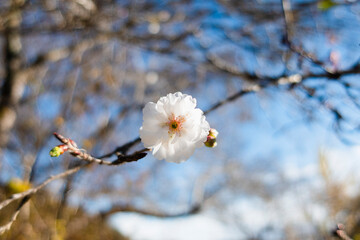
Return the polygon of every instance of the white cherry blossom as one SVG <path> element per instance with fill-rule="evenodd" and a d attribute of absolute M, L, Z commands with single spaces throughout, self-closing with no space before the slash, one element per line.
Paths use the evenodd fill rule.
<path fill-rule="evenodd" d="M 146 104 L 143 110 L 143 125 L 140 129 L 140 137 L 145 147 L 152 149 L 153 156 L 160 160 L 164 159 L 169 162 L 174 162 L 178 163 L 186 161 L 194 152 L 196 148 L 203 146 L 209 133 L 210 127 L 202 111 L 198 108 L 196 108 L 196 99 L 189 95 L 178 92 L 173 94 L 171 93 L 164 97 L 161 97 L 156 103 L 150 102 Z"/>

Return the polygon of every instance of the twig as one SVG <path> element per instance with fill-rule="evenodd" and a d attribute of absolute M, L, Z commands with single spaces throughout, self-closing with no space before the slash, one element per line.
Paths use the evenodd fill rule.
<path fill-rule="evenodd" d="M 98 158 L 96 158 L 87 153 L 83 150 L 78 148 L 75 142 L 57 133 L 54 133 L 54 135 L 57 139 L 68 147 L 68 151 L 74 156 L 80 159 L 90 162 L 94 162 L 99 164 L 108 165 L 120 165 L 125 163 L 128 162 L 136 161 L 146 156 L 147 155 L 144 151 L 149 151 L 149 149 L 145 148 L 130 155 L 125 155 L 119 154 L 117 159 L 113 161 L 108 161 Z"/>
<path fill-rule="evenodd" d="M 30 198 L 29 196 L 27 197 L 25 197 L 21 202 L 17 208 L 15 212 L 12 216 L 10 221 L 6 224 L 0 227 L 0 235 L 1 235 L 10 229 L 12 225 L 15 221 L 17 218 L 18 214 L 19 214 L 22 207 L 23 206 L 27 203 Z"/>
<path fill-rule="evenodd" d="M 18 215 L 21 209 L 25 204 L 31 197 L 34 194 L 51 182 L 55 180 L 72 174 L 78 171 L 83 167 L 84 167 L 90 164 L 88 164 L 84 165 L 78 166 L 56 175 L 49 178 L 41 184 L 34 188 L 28 190 L 24 192 L 16 194 L 14 194 L 8 199 L 0 203 L 0 210 L 2 209 L 11 203 L 19 199 L 23 198 L 17 209 L 13 215 L 12 216 L 10 221 L 6 224 L 0 227 L 0 235 L 9 230 L 17 218 Z"/>
<path fill-rule="evenodd" d="M 45 181 L 41 184 L 36 187 L 21 193 L 14 194 L 6 200 L 0 203 L 0 210 L 13 202 L 17 200 L 22 199 L 16 211 L 12 216 L 10 221 L 6 224 L 0 227 L 0 235 L 10 229 L 13 223 L 16 219 L 22 207 L 31 197 L 34 194 L 51 182 L 58 179 L 71 175 L 77 172 L 84 167 L 89 165 L 93 163 L 108 165 L 120 165 L 125 163 L 139 160 L 147 155 L 146 151 L 149 151 L 149 149 L 145 148 L 134 153 L 130 155 L 124 155 L 120 154 L 114 161 L 107 161 L 94 157 L 82 150 L 78 148 L 75 142 L 59 134 L 55 133 L 53 134 L 57 139 L 68 147 L 69 153 L 78 158 L 86 161 L 89 163 L 82 165 L 78 166 L 67 170 L 59 174 L 50 177 Z M 136 140 L 132 142 L 136 142 Z"/>
<path fill-rule="evenodd" d="M 0 203 L 0 210 L 14 201 L 34 194 L 41 189 L 54 180 L 62 178 L 70 175 L 77 172 L 82 168 L 89 165 L 89 164 L 94 162 L 96 163 L 110 165 L 118 165 L 123 164 L 127 162 L 136 161 L 142 158 L 147 154 L 143 152 L 150 150 L 148 149 L 143 149 L 134 153 L 130 155 L 124 156 L 120 156 L 112 162 L 108 161 L 105 161 L 101 159 L 95 158 L 88 154 L 81 151 L 77 147 L 75 143 L 66 138 L 59 134 L 55 133 L 53 134 L 63 143 L 68 145 L 70 153 L 81 159 L 89 162 L 88 164 L 82 165 L 69 169 L 66 171 L 56 175 L 50 177 L 45 181 L 41 184 L 36 187 L 20 193 L 14 194 L 8 199 Z"/>
<path fill-rule="evenodd" d="M 105 218 L 115 213 L 122 212 L 127 212 L 138 213 L 144 215 L 157 217 L 162 218 L 173 218 L 182 217 L 198 213 L 201 209 L 201 205 L 195 204 L 197 205 L 192 206 L 189 210 L 183 212 L 171 214 L 172 213 L 164 213 L 139 209 L 129 205 L 120 205 L 114 206 L 110 209 L 106 211 L 104 211 L 100 213 L 101 217 Z"/>
<path fill-rule="evenodd" d="M 352 238 L 350 238 L 347 234 L 345 230 L 345 226 L 343 224 L 339 223 L 338 225 L 337 223 L 337 229 L 335 230 L 336 236 L 343 240 L 352 240 Z"/>
<path fill-rule="evenodd" d="M 103 155 L 97 158 L 100 158 L 98 159 L 106 158 L 110 157 L 115 154 L 126 154 L 129 149 L 140 142 L 141 141 L 140 137 L 138 137 L 132 141 L 128 142 L 121 146 L 116 148 L 114 151 L 107 154 Z"/>
<path fill-rule="evenodd" d="M 83 165 L 72 168 L 66 171 L 56 175 L 50 177 L 41 184 L 36 187 L 20 193 L 14 194 L 11 197 L 4 201 L 0 203 L 0 210 L 2 209 L 11 203 L 17 200 L 34 194 L 47 185 L 51 182 L 55 180 L 59 179 L 72 174 L 78 171 L 83 167 L 90 165 L 88 164 L 84 165 Z"/>
<path fill-rule="evenodd" d="M 285 34 L 284 39 L 286 44 L 290 50 L 301 57 L 306 59 L 322 68 L 327 74 L 333 74 L 333 72 L 331 72 L 327 69 L 324 67 L 324 63 L 317 59 L 316 58 L 313 54 L 306 52 L 302 47 L 294 45 L 292 40 L 294 36 L 295 29 L 294 24 L 295 21 L 293 13 L 291 9 L 291 4 L 289 0 L 282 0 L 282 8 L 284 17 L 285 27 Z"/>
<path fill-rule="evenodd" d="M 4 234 L 6 231 L 10 230 L 10 229 L 12 225 L 15 221 L 16 220 L 19 213 L 20 213 L 20 209 L 17 209 L 15 213 L 13 215 L 10 221 L 6 224 L 0 227 L 0 235 Z"/>
<path fill-rule="evenodd" d="M 20 66 L 23 59 L 21 55 L 22 47 L 20 32 L 19 33 L 22 21 L 21 11 L 26 1 L 10 1 L 10 7 L 11 11 L 9 12 L 8 19 L 5 23 L 4 38 L 3 64 L 4 68 L 4 75 L 0 92 L 1 97 L 0 100 L 0 148 L 4 147 L 8 143 L 10 132 L 14 125 L 17 115 L 15 108 L 18 104 L 20 100 L 20 96 L 22 96 L 23 88 L 26 84 L 27 78 L 20 74 Z"/>
<path fill-rule="evenodd" d="M 205 115 L 215 110 L 223 105 L 227 103 L 235 100 L 244 95 L 248 93 L 251 93 L 256 92 L 262 89 L 263 88 L 259 85 L 254 85 L 254 86 L 247 88 L 243 89 L 232 95 L 221 101 L 220 101 L 209 108 L 208 110 L 204 111 L 204 113 Z"/>

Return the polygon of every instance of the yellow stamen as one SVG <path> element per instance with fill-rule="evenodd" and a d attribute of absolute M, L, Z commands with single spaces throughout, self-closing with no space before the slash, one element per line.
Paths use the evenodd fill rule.
<path fill-rule="evenodd" d="M 167 125 L 169 129 L 168 133 L 171 135 L 175 134 L 176 133 L 180 134 L 181 128 L 182 130 L 182 125 L 185 121 L 185 118 L 183 116 L 179 116 L 175 117 L 172 113 L 171 117 L 168 118 L 169 121 L 165 124 Z"/>

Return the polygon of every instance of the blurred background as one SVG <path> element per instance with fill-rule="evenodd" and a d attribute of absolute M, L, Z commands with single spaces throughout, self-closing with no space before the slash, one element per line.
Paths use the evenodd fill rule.
<path fill-rule="evenodd" d="M 14 193 L 23 191 L 30 184 L 36 186 L 52 175 L 65 171 L 75 159 L 68 154 L 52 159 L 48 152 L 59 142 L 51 135 L 55 131 L 72 139 L 94 156 L 100 156 L 138 137 L 138 130 L 142 123 L 142 106 L 170 92 L 182 91 L 195 97 L 201 110 L 208 111 L 206 120 L 219 131 L 218 145 L 215 149 L 201 148 L 184 164 L 176 164 L 156 160 L 150 154 L 139 161 L 120 166 L 93 166 L 53 183 L 32 197 L 22 209 L 11 229 L 1 239 L 283 239 L 333 239 L 333 232 L 338 222 L 345 223 L 347 233 L 355 239 L 360 239 L 360 62 L 360 2 L 352 0 L 206 0 L 1 0 L 0 5 L 0 201 Z M 0 225 L 7 224 L 17 203 L 0 211 Z M 211 107 L 227 99 L 218 109 Z M 134 151 L 143 147 L 141 143 L 133 147 Z"/>

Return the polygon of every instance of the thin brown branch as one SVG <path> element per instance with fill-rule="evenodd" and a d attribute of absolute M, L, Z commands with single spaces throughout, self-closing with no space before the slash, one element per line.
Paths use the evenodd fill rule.
<path fill-rule="evenodd" d="M 25 204 L 31 197 L 32 195 L 36 193 L 51 182 L 58 179 L 68 176 L 77 172 L 83 167 L 87 166 L 88 164 L 87 165 L 83 165 L 75 167 L 59 174 L 50 177 L 45 181 L 41 184 L 34 188 L 33 188 L 21 193 L 14 194 L 8 199 L 0 203 L 0 210 L 2 209 L 13 202 L 17 200 L 22 199 L 22 200 L 14 214 L 12 216 L 11 220 L 6 224 L 0 227 L 0 235 L 10 229 L 14 221 L 16 220 L 19 213 L 21 209 Z"/>
<path fill-rule="evenodd" d="M 75 142 L 59 134 L 54 133 L 55 137 L 69 148 L 69 152 L 73 155 L 80 159 L 88 162 L 87 164 L 81 165 L 67 170 L 59 174 L 50 177 L 45 181 L 36 187 L 20 193 L 14 194 L 9 198 L 0 203 L 0 210 L 17 200 L 22 199 L 22 201 L 19 205 L 16 211 L 13 215 L 10 221 L 6 224 L 0 227 L 0 234 L 2 234 L 6 231 L 10 229 L 12 224 L 16 219 L 23 205 L 30 199 L 32 195 L 36 193 L 51 182 L 58 179 L 69 176 L 77 172 L 84 167 L 88 166 L 93 163 L 108 165 L 120 165 L 129 162 L 136 161 L 146 156 L 146 151 L 149 151 L 149 149 L 145 148 L 134 153 L 130 155 L 119 155 L 116 160 L 112 161 L 107 161 L 94 157 L 89 154 L 78 148 Z"/>
<path fill-rule="evenodd" d="M 20 193 L 14 194 L 11 197 L 4 201 L 0 203 L 0 210 L 2 209 L 11 203 L 17 200 L 25 197 L 30 196 L 36 193 L 51 182 L 58 179 L 62 178 L 77 172 L 82 168 L 88 165 L 90 164 L 87 164 L 87 165 L 83 165 L 72 168 L 66 171 L 56 175 L 50 177 L 42 183 L 36 187 Z"/>
<path fill-rule="evenodd" d="M 113 151 L 107 154 L 103 155 L 97 158 L 99 158 L 99 159 L 111 157 L 111 156 L 117 154 L 115 155 L 126 154 L 130 148 L 139 143 L 140 143 L 141 140 L 140 137 L 137 137 L 137 138 L 129 142 L 124 144 L 124 145 L 118 147 Z"/>
<path fill-rule="evenodd" d="M 54 136 L 61 142 L 67 146 L 69 150 L 68 151 L 74 156 L 80 159 L 90 162 L 94 162 L 99 164 L 108 165 L 120 165 L 125 163 L 128 162 L 136 161 L 148 155 L 144 152 L 151 150 L 146 148 L 145 148 L 130 155 L 118 155 L 116 160 L 112 161 L 108 161 L 98 158 L 96 158 L 89 154 L 84 151 L 86 150 L 80 149 L 78 148 L 75 142 L 57 133 L 54 133 Z"/>
<path fill-rule="evenodd" d="M 220 101 L 209 108 L 208 110 L 204 111 L 204 113 L 205 115 L 215 110 L 225 104 L 229 102 L 231 102 L 246 94 L 256 92 L 262 89 L 263 88 L 259 85 L 254 85 L 251 87 L 245 88 L 232 95 L 221 101 Z"/>
<path fill-rule="evenodd" d="M 10 2 L 11 11 L 5 24 L 4 41 L 5 39 L 4 48 L 4 57 L 5 75 L 4 82 L 1 89 L 0 108 L 0 148 L 6 145 L 8 141 L 10 132 L 14 125 L 17 117 L 17 114 L 14 107 L 17 105 L 22 94 L 23 89 L 26 83 L 26 77 L 19 72 L 22 60 L 21 54 L 22 50 L 21 35 L 20 37 L 19 31 L 22 20 L 21 15 L 21 9 L 25 1 L 13 1 Z"/>
<path fill-rule="evenodd" d="M 307 52 L 301 47 L 294 44 L 293 41 L 295 31 L 295 20 L 294 15 L 291 8 L 291 2 L 288 0 L 282 0 L 282 8 L 284 17 L 285 27 L 285 31 L 284 42 L 292 52 L 293 52 L 299 56 L 306 59 L 316 65 L 317 65 L 323 69 L 326 73 L 331 74 L 334 72 L 330 71 L 324 67 L 324 63 L 319 60 L 312 54 Z"/>
<path fill-rule="evenodd" d="M 19 210 L 18 208 L 12 216 L 11 220 L 6 224 L 0 227 L 0 235 L 4 234 L 6 231 L 10 230 L 10 229 L 12 225 L 16 220 L 18 215 L 20 212 L 21 208 L 19 208 Z"/>
<path fill-rule="evenodd" d="M 72 54 L 77 54 L 78 52 L 82 52 L 86 49 L 93 47 L 96 44 L 100 44 L 107 40 L 103 36 L 99 36 L 95 38 L 86 38 L 86 40 L 84 40 L 70 44 L 66 47 L 56 48 L 44 53 L 37 55 L 33 61 L 22 66 L 22 68 L 26 71 L 33 68 L 40 66 L 45 63 L 59 61 L 68 57 Z"/>
<path fill-rule="evenodd" d="M 106 211 L 101 212 L 100 216 L 101 215 L 104 219 L 105 218 L 113 214 L 121 212 L 127 212 L 138 213 L 144 215 L 157 217 L 162 218 L 172 218 L 188 216 L 194 214 L 198 213 L 201 209 L 200 205 L 196 205 L 192 206 L 189 210 L 183 212 L 171 214 L 172 213 L 166 213 L 153 211 L 149 211 L 144 209 L 139 209 L 129 205 L 117 205 Z"/>
<path fill-rule="evenodd" d="M 348 235 L 345 230 L 345 226 L 344 225 L 340 223 L 340 224 L 337 225 L 337 229 L 335 231 L 336 236 L 343 240 L 352 240 L 352 238 L 348 236 Z"/>
<path fill-rule="evenodd" d="M 15 212 L 12 216 L 9 222 L 6 224 L 0 227 L 0 235 L 1 235 L 10 229 L 12 225 L 16 220 L 18 215 L 19 214 L 22 207 L 29 201 L 30 197 L 28 196 L 23 199 L 17 208 Z"/>

